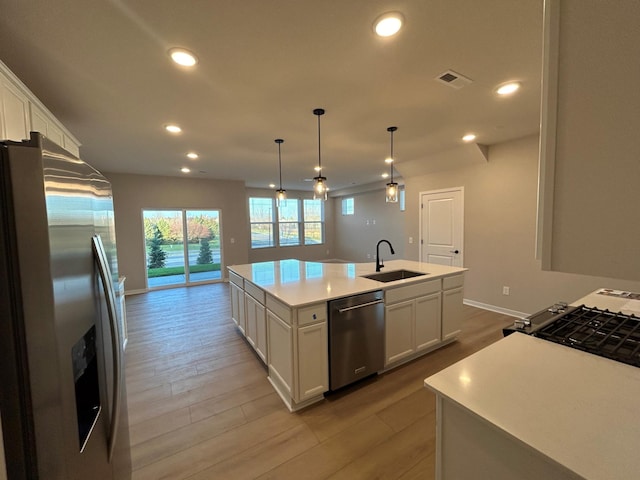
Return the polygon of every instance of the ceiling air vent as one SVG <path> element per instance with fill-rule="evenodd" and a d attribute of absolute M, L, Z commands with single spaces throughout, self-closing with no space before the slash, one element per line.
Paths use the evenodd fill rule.
<path fill-rule="evenodd" d="M 441 74 L 436 77 L 437 81 L 451 87 L 455 89 L 459 89 L 463 87 L 472 83 L 472 80 L 452 70 L 449 70 Z"/>

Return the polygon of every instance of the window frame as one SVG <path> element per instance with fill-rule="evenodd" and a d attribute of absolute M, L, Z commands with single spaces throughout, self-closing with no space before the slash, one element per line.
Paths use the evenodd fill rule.
<path fill-rule="evenodd" d="M 326 243 L 325 218 L 325 206 L 323 201 L 309 198 L 287 198 L 284 202 L 297 202 L 298 221 L 280 221 L 280 214 L 274 198 L 265 196 L 249 196 L 248 202 L 250 235 L 250 249 L 298 247 L 302 247 L 322 245 Z M 272 222 L 258 221 L 252 221 L 252 200 L 270 201 Z M 271 231 L 271 244 L 267 245 L 255 245 L 253 239 L 253 225 L 270 225 Z M 281 241 L 281 225 L 297 223 L 298 243 L 289 243 L 283 244 Z M 320 220 L 306 220 L 307 214 L 305 207 L 306 202 L 318 202 L 320 209 L 319 216 Z M 320 241 L 315 243 L 310 243 L 305 236 L 306 226 L 317 224 L 320 232 Z"/>
<path fill-rule="evenodd" d="M 303 244 L 306 246 L 317 245 L 321 245 L 325 243 L 325 215 L 324 202 L 319 199 L 305 198 L 301 199 L 303 215 L 302 216 L 302 230 Z M 312 243 L 308 242 L 306 233 L 307 229 L 306 226 L 311 224 L 317 224 L 319 227 L 320 237 L 320 241 Z M 307 207 L 306 209 L 307 202 L 315 202 L 320 206 L 319 220 L 307 220 Z"/>
<path fill-rule="evenodd" d="M 355 215 L 355 201 L 354 197 L 345 197 L 341 199 L 341 212 L 343 216 L 351 216 Z"/>
<path fill-rule="evenodd" d="M 250 241 L 251 249 L 273 248 L 278 245 L 275 232 L 276 232 L 276 218 L 274 210 L 274 199 L 267 197 L 255 197 L 251 196 L 248 201 L 250 236 Z M 271 222 L 265 221 L 252 221 L 252 200 L 271 200 L 271 206 L 270 211 L 271 217 Z M 263 245 L 255 245 L 253 239 L 254 225 L 269 225 L 270 229 L 269 244 Z"/>

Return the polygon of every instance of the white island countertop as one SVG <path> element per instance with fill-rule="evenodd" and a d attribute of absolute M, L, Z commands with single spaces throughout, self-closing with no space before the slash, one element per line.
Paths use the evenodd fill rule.
<path fill-rule="evenodd" d="M 640 374 L 639 368 L 621 363 L 520 333 L 514 333 L 426 379 L 425 385 L 440 395 L 452 401 L 549 458 L 586 479 L 627 480 L 640 477 Z"/>
<path fill-rule="evenodd" d="M 406 260 L 387 260 L 381 273 L 402 269 L 425 273 L 426 275 L 385 283 L 361 277 L 375 272 L 375 262 L 363 263 L 336 263 L 308 262 L 290 259 L 286 260 L 228 266 L 229 270 L 251 282 L 291 307 L 296 307 L 372 291 L 391 288 L 406 284 L 440 278 L 462 273 L 468 269 Z"/>

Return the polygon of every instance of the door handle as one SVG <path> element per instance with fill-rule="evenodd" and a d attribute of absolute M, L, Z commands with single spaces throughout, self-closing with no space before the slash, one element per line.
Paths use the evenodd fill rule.
<path fill-rule="evenodd" d="M 94 235 L 92 239 L 93 250 L 98 269 L 99 275 L 104 289 L 111 336 L 113 371 L 113 379 L 112 408 L 110 422 L 108 444 L 108 461 L 111 462 L 114 452 L 116 439 L 119 423 L 122 376 L 122 362 L 120 344 L 121 346 L 117 322 L 117 317 L 115 305 L 115 292 L 113 286 L 111 273 L 103 244 L 99 235 Z"/>
<path fill-rule="evenodd" d="M 450 253 L 457 254 L 459 253 L 459 250 L 455 249 L 457 250 L 450 250 Z"/>

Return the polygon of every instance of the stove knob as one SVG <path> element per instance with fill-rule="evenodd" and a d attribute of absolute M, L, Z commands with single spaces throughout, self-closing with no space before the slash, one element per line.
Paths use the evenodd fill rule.
<path fill-rule="evenodd" d="M 551 307 L 548 310 L 549 312 L 554 313 L 558 313 L 558 309 L 555 305 Z"/>

